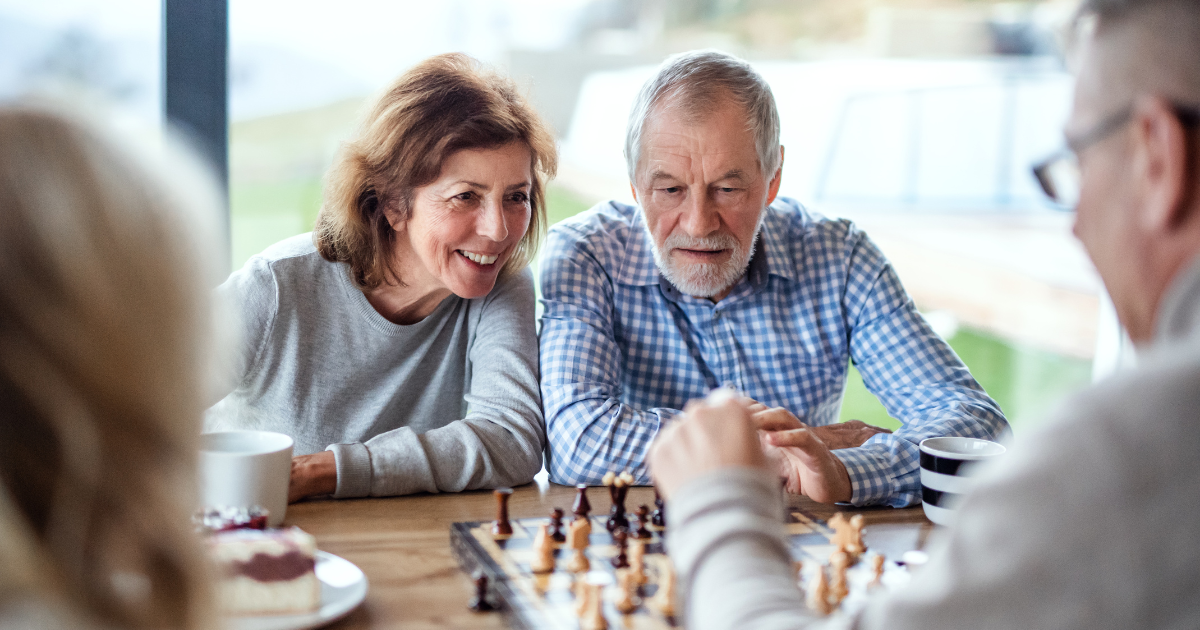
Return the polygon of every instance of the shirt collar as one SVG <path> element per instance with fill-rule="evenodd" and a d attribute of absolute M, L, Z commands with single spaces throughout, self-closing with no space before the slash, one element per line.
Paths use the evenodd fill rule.
<path fill-rule="evenodd" d="M 768 207 L 759 232 L 759 241 L 747 269 L 747 274 L 752 285 L 758 287 L 765 283 L 768 275 L 773 274 L 789 280 L 795 280 L 794 265 L 790 264 L 788 245 L 784 240 L 789 231 L 786 217 Z M 642 209 L 637 207 L 631 225 L 631 233 L 622 258 L 614 276 L 616 282 L 628 285 L 643 286 L 660 284 L 660 273 L 654 261 L 651 237 L 646 227 Z"/>
<path fill-rule="evenodd" d="M 614 278 L 618 283 L 636 286 L 654 285 L 659 283 L 659 271 L 654 261 L 651 238 L 646 228 L 642 208 L 636 207 L 630 228 L 631 232 L 623 256 L 615 273 Z"/>

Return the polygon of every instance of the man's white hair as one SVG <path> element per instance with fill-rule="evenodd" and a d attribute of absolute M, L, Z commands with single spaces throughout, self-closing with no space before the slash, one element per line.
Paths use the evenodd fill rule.
<path fill-rule="evenodd" d="M 754 136 L 759 165 L 766 180 L 770 180 L 780 165 L 780 121 L 773 94 L 767 82 L 745 61 L 729 54 L 712 50 L 703 50 L 678 54 L 667 58 L 654 76 L 643 85 L 631 110 L 624 149 L 630 181 L 636 184 L 636 172 L 639 164 L 643 131 L 649 117 L 666 101 L 678 106 L 681 114 L 694 121 L 700 121 L 727 100 L 731 100 L 743 108 L 747 117 L 747 128 Z"/>

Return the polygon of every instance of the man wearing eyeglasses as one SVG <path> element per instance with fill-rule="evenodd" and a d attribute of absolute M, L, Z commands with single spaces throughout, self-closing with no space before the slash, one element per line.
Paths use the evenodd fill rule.
<path fill-rule="evenodd" d="M 1076 206 L 1075 232 L 1093 260 L 1139 353 L 1139 369 L 1103 382 L 1065 404 L 1060 415 L 1037 431 L 1018 435 L 1005 457 L 980 470 L 978 487 L 961 504 L 955 525 L 930 547 L 930 562 L 903 588 L 875 596 L 858 616 L 817 619 L 805 606 L 797 589 L 779 519 L 782 513 L 777 483 L 768 471 L 747 410 L 739 401 L 696 405 L 656 441 L 649 458 L 652 475 L 668 501 L 669 551 L 677 566 L 688 624 L 691 628 L 858 628 L 862 629 L 1013 628 L 1200 628 L 1200 621 L 1200 351 L 1200 0 L 1086 0 L 1075 22 L 1081 36 L 1075 104 L 1065 131 L 1068 150 L 1035 168 L 1045 191 L 1063 206 Z"/>

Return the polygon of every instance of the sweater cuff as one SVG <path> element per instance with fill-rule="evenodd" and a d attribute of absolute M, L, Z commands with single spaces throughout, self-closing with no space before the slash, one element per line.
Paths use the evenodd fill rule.
<path fill-rule="evenodd" d="M 364 444 L 360 443 L 331 444 L 326 450 L 333 452 L 337 471 L 336 491 L 333 496 L 338 499 L 364 497 L 370 494 L 372 470 L 370 452 Z"/>
<path fill-rule="evenodd" d="M 685 582 L 689 582 L 691 574 L 715 546 L 733 536 L 742 535 L 764 536 L 768 539 L 781 539 L 784 532 L 784 508 L 779 480 L 766 471 L 752 468 L 728 468 L 709 473 L 695 479 L 680 488 L 667 504 L 667 521 L 672 529 L 666 543 L 670 554 Z"/>

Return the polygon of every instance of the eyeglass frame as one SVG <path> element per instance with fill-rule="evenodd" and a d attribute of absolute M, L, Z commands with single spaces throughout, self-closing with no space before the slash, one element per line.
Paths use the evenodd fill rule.
<path fill-rule="evenodd" d="M 1065 138 L 1066 146 L 1031 167 L 1032 173 L 1044 194 L 1054 203 L 1055 207 L 1067 211 L 1074 211 L 1074 206 L 1069 207 L 1059 201 L 1052 185 L 1049 174 L 1051 167 L 1064 160 L 1078 160 L 1078 156 L 1082 151 L 1114 134 L 1132 120 L 1134 106 L 1132 103 L 1102 120 L 1085 133 L 1076 138 Z M 1200 126 L 1200 107 L 1194 107 L 1177 103 L 1171 103 L 1173 111 L 1182 126 L 1189 129 Z"/>

